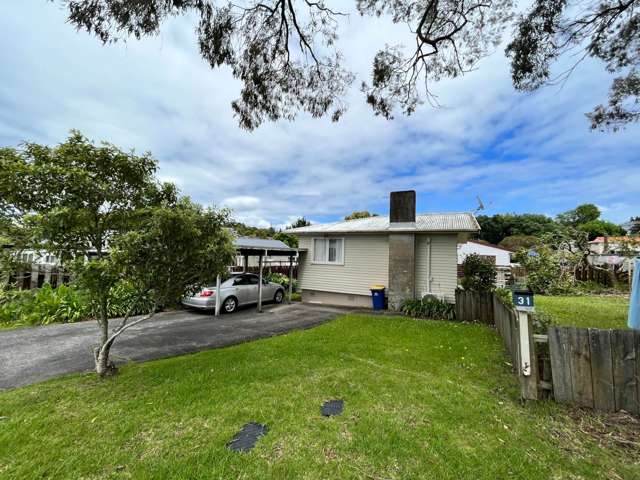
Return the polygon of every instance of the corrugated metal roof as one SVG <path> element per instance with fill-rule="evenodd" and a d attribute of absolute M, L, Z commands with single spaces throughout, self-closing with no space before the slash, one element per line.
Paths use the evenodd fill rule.
<path fill-rule="evenodd" d="M 305 234 L 334 233 L 367 233 L 397 231 L 432 232 L 458 232 L 463 231 L 472 232 L 479 231 L 480 227 L 473 214 L 469 213 L 432 213 L 417 215 L 415 224 L 401 224 L 393 225 L 390 229 L 389 216 L 381 216 L 358 219 L 325 224 L 319 224 L 287 230 L 286 233 Z"/>
<path fill-rule="evenodd" d="M 263 239 L 253 238 L 239 237 L 234 240 L 234 243 L 237 249 L 258 249 L 279 250 L 296 251 L 296 249 L 293 249 L 281 241 L 277 240 L 269 239 Z"/>

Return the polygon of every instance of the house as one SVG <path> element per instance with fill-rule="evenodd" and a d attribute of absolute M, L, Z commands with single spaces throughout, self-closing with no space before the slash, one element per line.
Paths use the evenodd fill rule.
<path fill-rule="evenodd" d="M 597 255 L 623 255 L 634 252 L 635 253 L 640 254 L 640 236 L 612 236 L 610 237 L 598 237 L 589 242 L 589 249 L 592 254 Z"/>
<path fill-rule="evenodd" d="M 403 300 L 409 298 L 420 298 L 427 294 L 433 294 L 454 304 L 457 284 L 457 244 L 466 242 L 469 235 L 479 231 L 480 227 L 472 213 L 435 213 L 416 215 L 416 191 L 391 192 L 389 217 L 382 216 L 323 224 L 316 224 L 286 231 L 297 236 L 299 240 L 299 266 L 298 279 L 303 301 L 339 305 L 366 307 L 371 306 L 370 287 L 377 283 L 386 287 L 390 308 L 397 309 Z"/>
<path fill-rule="evenodd" d="M 589 249 L 590 253 L 587 259 L 588 263 L 593 266 L 611 269 L 615 271 L 628 272 L 631 267 L 632 258 L 640 255 L 640 236 L 612 236 L 610 237 L 598 237 L 589 242 Z"/>
<path fill-rule="evenodd" d="M 476 254 L 484 258 L 488 259 L 495 264 L 497 272 L 496 279 L 496 286 L 501 287 L 505 287 L 509 280 L 512 266 L 511 257 L 512 251 L 508 249 L 480 240 L 469 240 L 465 243 L 458 244 L 457 256 L 458 268 L 458 276 L 460 279 L 463 275 L 462 270 L 462 265 L 466 257 L 471 254 Z"/>

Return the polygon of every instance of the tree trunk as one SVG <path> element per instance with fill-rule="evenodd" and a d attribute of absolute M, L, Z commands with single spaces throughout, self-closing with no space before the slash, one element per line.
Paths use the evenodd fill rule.
<path fill-rule="evenodd" d="M 98 321 L 99 326 L 101 330 L 101 340 L 98 346 L 94 350 L 95 369 L 98 375 L 102 377 L 114 375 L 117 371 L 115 364 L 109 360 L 109 355 L 112 342 L 109 341 L 109 329 L 107 303 L 107 297 L 103 296 L 100 300 L 100 311 Z"/>

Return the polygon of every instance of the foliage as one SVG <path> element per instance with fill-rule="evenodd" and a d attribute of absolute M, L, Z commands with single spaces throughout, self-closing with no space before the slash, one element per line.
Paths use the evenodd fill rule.
<path fill-rule="evenodd" d="M 601 213 L 598 207 L 593 204 L 582 204 L 571 210 L 561 213 L 557 215 L 557 221 L 564 226 L 577 227 L 583 224 L 599 219 Z"/>
<path fill-rule="evenodd" d="M 158 182 L 155 177 L 157 164 L 150 154 L 138 156 L 105 142 L 98 146 L 73 130 L 67 141 L 53 148 L 29 143 L 18 149 L 3 149 L 0 153 L 0 160 L 10 173 L 2 178 L 8 182 L 0 186 L 0 199 L 16 213 L 14 220 L 22 224 L 30 233 L 33 248 L 50 252 L 72 267 L 78 286 L 89 296 L 91 309 L 100 327 L 100 342 L 94 350 L 97 373 L 104 375 L 115 372 L 115 366 L 109 360 L 109 350 L 115 339 L 129 327 L 149 317 L 163 305 L 177 301 L 187 289 L 195 289 L 210 281 L 230 263 L 234 251 L 230 237 L 224 227 L 229 223 L 227 211 L 204 210 L 185 199 L 178 200 L 175 186 Z M 136 290 L 119 328 L 109 330 L 109 296 L 125 293 L 115 287 L 123 279 Z M 129 317 L 143 306 L 149 306 L 143 299 L 149 300 L 152 306 L 147 316 L 127 324 Z M 116 307 L 116 300 L 111 301 L 112 312 Z M 28 189 L 15 187 L 29 185 Z"/>
<path fill-rule="evenodd" d="M 515 260 L 527 270 L 527 287 L 537 294 L 564 294 L 573 292 L 575 287 L 574 270 L 582 261 L 581 253 L 574 253 L 561 249 L 554 249 L 548 244 L 542 244 L 533 251 L 522 249 L 515 255 Z"/>
<path fill-rule="evenodd" d="M 94 307 L 89 296 L 74 284 L 68 285 L 63 284 L 53 289 L 49 283 L 45 283 L 42 288 L 27 290 L 5 290 L 0 293 L 0 324 L 11 327 L 34 325 L 46 325 L 54 323 L 73 323 L 95 317 Z M 152 305 L 149 296 L 138 298 L 136 289 L 127 281 L 120 281 L 111 287 L 107 308 L 108 318 L 123 317 L 128 311 L 133 315 L 147 313 Z"/>
<path fill-rule="evenodd" d="M 497 274 L 495 264 L 477 254 L 471 254 L 466 256 L 463 262 L 463 271 L 464 275 L 461 281 L 461 285 L 467 290 L 484 291 L 492 291 L 495 287 L 496 276 Z"/>
<path fill-rule="evenodd" d="M 30 290 L 8 290 L 0 292 L 0 323 L 12 326 L 39 325 L 47 325 L 53 323 L 71 323 L 83 320 L 90 314 L 90 309 L 86 299 L 77 289 L 66 285 L 61 285 L 54 289 L 47 282 L 42 288 Z"/>
<path fill-rule="evenodd" d="M 240 222 L 230 221 L 228 225 L 237 235 L 241 237 L 256 238 L 260 238 L 267 239 L 272 238 L 276 234 L 276 230 L 272 227 L 267 228 L 263 228 L 246 225 Z"/>
<path fill-rule="evenodd" d="M 626 123 L 639 121 L 640 117 L 638 106 L 640 95 L 640 76 L 637 70 L 640 64 L 640 57 L 637 53 L 640 28 L 637 15 L 638 0 L 602 0 L 591 3 L 584 2 L 577 6 L 563 0 L 535 0 L 527 13 L 519 18 L 515 37 L 505 51 L 510 58 L 513 82 L 519 90 L 533 90 L 545 84 L 555 84 L 566 79 L 582 59 L 589 56 L 602 60 L 609 72 L 620 75 L 613 79 L 607 106 L 599 105 L 588 115 L 594 128 L 611 128 L 615 130 Z M 574 65 L 555 78 L 551 76 L 551 65 L 568 52 L 576 59 Z"/>
<path fill-rule="evenodd" d="M 351 213 L 351 214 L 344 217 L 344 220 L 350 220 L 367 218 L 374 217 L 378 216 L 378 214 L 374 213 L 373 214 L 366 210 L 362 210 L 364 211 L 355 211 Z"/>
<path fill-rule="evenodd" d="M 499 297 L 502 302 L 507 306 L 514 306 L 513 301 L 513 293 L 511 290 L 504 288 L 497 288 L 494 290 L 494 294 Z"/>
<path fill-rule="evenodd" d="M 139 296 L 138 291 L 130 280 L 122 280 L 111 287 L 107 307 L 108 314 L 109 318 L 123 317 L 126 315 L 137 315 L 146 314 L 154 308 L 153 298 L 148 294 Z"/>
<path fill-rule="evenodd" d="M 287 228 L 291 229 L 298 228 L 309 226 L 311 225 L 311 222 L 304 217 L 300 217 L 295 221 Z"/>
<path fill-rule="evenodd" d="M 289 277 L 283 274 L 275 272 L 271 272 L 266 274 L 264 278 L 270 282 L 277 283 L 281 285 L 286 289 L 288 289 L 289 283 Z M 293 291 L 297 291 L 297 282 L 295 278 L 294 280 L 293 287 Z"/>
<path fill-rule="evenodd" d="M 403 314 L 413 317 L 437 320 L 455 320 L 455 306 L 445 301 L 428 295 L 421 299 L 410 299 L 403 301 L 400 308 Z"/>
<path fill-rule="evenodd" d="M 540 334 L 544 335 L 548 334 L 548 328 L 551 326 L 556 325 L 552 316 L 544 312 L 540 311 L 535 311 L 532 316 L 532 326 L 534 334 Z"/>
<path fill-rule="evenodd" d="M 294 235 L 285 233 L 286 232 L 277 232 L 273 237 L 273 239 L 281 241 L 287 245 L 292 248 L 297 248 L 299 243 L 298 241 L 298 237 Z"/>
<path fill-rule="evenodd" d="M 104 43 L 117 41 L 123 37 L 139 38 L 159 34 L 163 22 L 172 17 L 182 15 L 197 22 L 196 32 L 200 54 L 212 68 L 228 67 L 241 84 L 240 96 L 231 105 L 242 129 L 254 129 L 265 120 L 294 119 L 300 110 L 317 117 L 328 115 L 336 122 L 346 110 L 345 98 L 355 75 L 344 67 L 342 53 L 335 47 L 341 20 L 349 16 L 345 12 L 332 10 L 324 0 L 247 0 L 223 3 L 194 0 L 153 0 L 143 2 L 61 1 L 68 9 L 68 21 L 77 28 L 95 35 Z M 457 77 L 473 69 L 480 59 L 491 53 L 500 42 L 501 35 L 511 18 L 512 0 L 498 0 L 493 2 L 449 0 L 420 4 L 412 0 L 356 0 L 359 14 L 374 16 L 388 15 L 393 23 L 407 26 L 415 40 L 415 47 L 405 56 L 402 46 L 388 46 L 376 53 L 373 61 L 371 85 L 363 81 L 362 90 L 375 113 L 390 118 L 396 106 L 409 115 L 425 97 L 435 101 L 428 88 L 429 81 Z"/>
<path fill-rule="evenodd" d="M 497 244 L 502 247 L 510 250 L 514 252 L 522 248 L 529 248 L 535 245 L 538 241 L 537 237 L 530 235 L 512 235 L 504 238 Z"/>
<path fill-rule="evenodd" d="M 605 236 L 620 236 L 626 233 L 624 229 L 615 223 L 600 219 L 596 219 L 579 225 L 578 229 L 587 233 L 589 241 L 598 237 Z"/>
<path fill-rule="evenodd" d="M 159 35 L 163 23 L 176 16 L 184 16 L 195 23 L 199 53 L 211 68 L 227 67 L 241 84 L 240 97 L 231 103 L 241 128 L 252 130 L 266 120 L 294 119 L 299 111 L 307 112 L 314 117 L 329 116 L 336 122 L 347 109 L 345 98 L 356 75 L 345 68 L 342 53 L 336 48 L 340 21 L 349 17 L 345 12 L 335 11 L 322 0 L 242 0 L 234 3 L 197 0 L 100 1 L 56 0 L 67 9 L 69 23 L 96 36 L 104 44 L 130 37 L 137 38 Z M 493 2 L 450 0 L 419 2 L 412 0 L 356 0 L 357 11 L 362 15 L 390 17 L 391 22 L 406 27 L 412 38 L 408 52 L 403 45 L 388 45 L 374 54 L 370 81 L 361 82 L 361 90 L 375 113 L 390 119 L 397 108 L 410 115 L 425 99 L 435 106 L 438 100 L 430 88 L 431 82 L 460 76 L 470 71 L 499 45 L 504 30 L 511 27 L 514 5 L 513 0 L 498 0 Z M 577 6 L 564 0 L 534 0 L 528 12 L 519 17 L 514 37 L 505 52 L 510 57 L 513 83 L 518 90 L 529 90 L 563 81 L 586 55 L 603 60 L 607 70 L 618 75 L 613 81 L 607 106 L 599 105 L 589 115 L 593 128 L 616 127 L 639 120 L 640 77 L 637 44 L 639 25 L 636 12 L 639 0 L 584 2 Z M 551 64 L 570 50 L 577 59 L 575 65 L 556 77 L 551 77 Z"/>
<path fill-rule="evenodd" d="M 112 241 L 109 261 L 120 277 L 126 279 L 134 291 L 132 295 L 139 301 L 146 297 L 148 309 L 144 312 L 150 316 L 159 308 L 164 305 L 177 303 L 185 293 L 193 293 L 214 282 L 218 274 L 225 273 L 235 254 L 232 238 L 225 228 L 228 220 L 228 212 L 202 208 L 183 197 L 174 205 L 165 205 L 149 208 L 141 220 L 137 228 L 119 236 Z M 127 325 L 128 318 L 134 310 L 125 312 L 123 321 L 112 336 L 113 339 L 136 322 Z"/>
<path fill-rule="evenodd" d="M 479 238 L 494 244 L 498 244 L 507 237 L 516 236 L 533 236 L 537 237 L 543 234 L 553 232 L 558 229 L 558 225 L 550 218 L 544 215 L 536 214 L 497 214 L 492 216 L 481 215 L 477 217 L 481 230 L 479 234 Z"/>

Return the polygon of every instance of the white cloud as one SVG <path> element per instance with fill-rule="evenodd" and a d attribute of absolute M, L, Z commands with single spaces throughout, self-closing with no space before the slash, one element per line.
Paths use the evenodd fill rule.
<path fill-rule="evenodd" d="M 432 85 L 444 108 L 421 107 L 412 117 L 399 117 L 390 122 L 374 116 L 355 85 L 349 96 L 350 109 L 339 124 L 301 114 L 297 122 L 268 123 L 252 133 L 240 130 L 229 106 L 241 88 L 226 69 L 212 71 L 198 55 L 191 19 L 174 19 L 167 24 L 158 38 L 106 46 L 66 24 L 62 10 L 50 3 L 4 2 L 0 7 L 0 43 L 13 46 L 0 52 L 3 68 L 0 86 L 0 145 L 14 145 L 24 140 L 52 143 L 61 142 L 72 127 L 97 140 L 108 140 L 123 147 L 152 152 L 160 164 L 160 176 L 173 182 L 200 203 L 230 206 L 239 220 L 262 226 L 287 224 L 303 215 L 313 220 L 339 218 L 355 210 L 386 211 L 389 190 L 417 188 L 422 211 L 474 209 L 478 193 L 493 211 L 541 211 L 555 213 L 587 201 L 609 206 L 623 203 L 626 207 L 608 209 L 604 215 L 620 222 L 633 212 L 633 201 L 640 193 L 640 181 L 636 153 L 640 144 L 637 126 L 619 134 L 590 133 L 584 113 L 606 98 L 609 78 L 599 63 L 585 62 L 562 89 L 552 87 L 529 95 L 513 92 L 508 65 L 501 51 L 481 62 L 476 71 L 464 77 Z M 375 50 L 386 43 L 411 42 L 405 25 L 392 25 L 388 18 L 370 19 L 351 14 L 339 40 L 349 66 L 362 77 L 367 76 Z"/>

